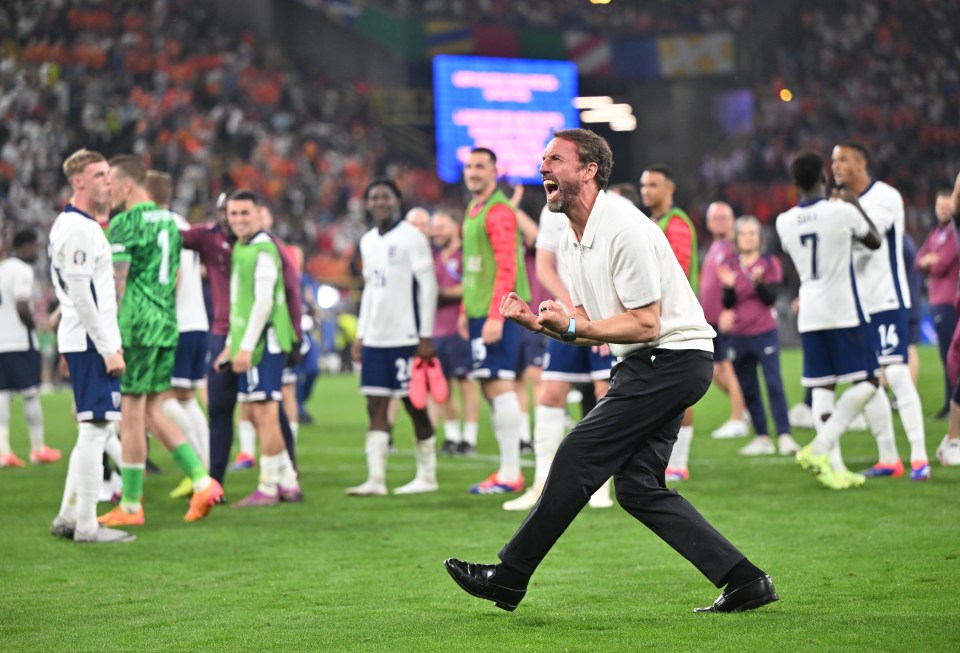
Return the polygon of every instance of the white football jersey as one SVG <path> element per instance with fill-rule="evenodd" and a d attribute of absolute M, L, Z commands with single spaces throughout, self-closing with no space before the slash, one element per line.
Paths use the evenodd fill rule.
<path fill-rule="evenodd" d="M 203 296 L 200 259 L 198 252 L 183 248 L 181 254 L 176 303 L 179 332 L 209 331 L 209 322 Z M 180 230 L 185 231 L 189 229 L 189 224 L 183 216 L 173 213 L 174 220 Z"/>
<path fill-rule="evenodd" d="M 881 181 L 874 181 L 859 198 L 861 206 L 880 234 L 882 243 L 878 250 L 870 250 L 858 242 L 854 248 L 854 265 L 858 283 L 863 292 L 861 299 L 865 311 L 870 315 L 883 311 L 911 307 L 911 298 L 903 256 L 903 239 L 905 224 L 904 203 L 901 195 L 896 189 Z"/>
<path fill-rule="evenodd" d="M 111 247 L 102 228 L 94 218 L 68 205 L 55 221 L 49 234 L 49 253 L 52 280 L 61 309 L 61 318 L 58 330 L 58 348 L 61 353 L 82 352 L 88 350 L 88 331 L 81 322 L 73 303 L 66 291 L 69 283 L 84 283 L 90 285 L 97 309 L 104 340 L 95 344 L 101 355 L 114 353 L 122 347 L 117 317 L 116 289 Z"/>
<path fill-rule="evenodd" d="M 853 241 L 869 232 L 869 226 L 856 208 L 843 201 L 822 199 L 810 204 L 802 203 L 777 217 L 776 227 L 783 249 L 792 259 L 800 277 L 798 328 L 801 333 L 823 330 L 855 327 L 861 323 L 861 318 L 867 319 L 861 307 L 857 281 L 853 273 Z"/>
<path fill-rule="evenodd" d="M 36 333 L 25 326 L 21 320 L 17 308 L 17 301 L 31 301 L 34 288 L 34 271 L 31 265 L 16 257 L 11 257 L 0 263 L 0 352 L 9 352 L 35 350 L 39 348 Z"/>
<path fill-rule="evenodd" d="M 432 337 L 436 306 L 426 307 L 418 312 L 416 297 L 415 275 L 434 270 L 433 256 L 427 239 L 418 229 L 406 221 L 402 220 L 382 236 L 376 227 L 364 234 L 360 242 L 360 252 L 362 257 L 364 285 L 361 303 L 357 337 L 363 339 L 364 345 L 376 347 L 392 347 L 417 345 L 421 337 Z"/>

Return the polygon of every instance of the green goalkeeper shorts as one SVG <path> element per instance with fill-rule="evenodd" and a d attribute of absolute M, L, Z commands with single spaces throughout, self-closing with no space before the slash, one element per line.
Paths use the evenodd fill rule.
<path fill-rule="evenodd" d="M 125 395 L 134 395 L 157 394 L 170 389 L 173 369 L 175 359 L 176 347 L 152 347 L 133 346 L 124 348 L 123 354 L 127 369 L 121 378 L 121 393 Z"/>

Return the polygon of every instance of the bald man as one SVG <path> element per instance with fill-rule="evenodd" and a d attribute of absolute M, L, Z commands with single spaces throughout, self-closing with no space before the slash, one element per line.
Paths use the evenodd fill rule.
<path fill-rule="evenodd" d="M 723 285 L 718 278 L 717 270 L 720 265 L 732 266 L 736 261 L 736 253 L 732 240 L 735 215 L 731 205 L 718 201 L 709 205 L 706 214 L 706 227 L 714 239 L 703 260 L 699 281 L 699 298 L 707 320 L 717 333 L 714 343 L 714 370 L 713 381 L 728 395 L 730 402 L 730 418 L 721 426 L 712 432 L 712 437 L 720 439 L 744 437 L 748 434 L 748 425 L 744 418 L 744 399 L 728 353 L 729 347 L 729 332 L 732 325 L 732 311 L 723 307 Z"/>

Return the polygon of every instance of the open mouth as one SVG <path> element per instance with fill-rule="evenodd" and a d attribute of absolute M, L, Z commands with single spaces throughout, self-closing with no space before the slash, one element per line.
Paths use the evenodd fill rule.
<path fill-rule="evenodd" d="M 559 193 L 559 185 L 556 181 L 552 180 L 543 180 L 543 186 L 545 190 L 547 201 L 551 201 L 556 198 Z"/>

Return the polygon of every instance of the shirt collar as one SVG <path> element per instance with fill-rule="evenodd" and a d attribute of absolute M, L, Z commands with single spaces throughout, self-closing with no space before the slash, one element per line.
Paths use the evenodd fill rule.
<path fill-rule="evenodd" d="M 81 210 L 72 204 L 68 203 L 63 210 L 66 212 L 74 212 L 79 214 L 83 216 L 88 219 L 96 221 L 95 217 Z"/>
<path fill-rule="evenodd" d="M 605 192 L 602 190 L 599 192 L 584 229 L 585 230 L 579 244 L 583 247 L 591 248 L 603 217 L 604 216 L 607 199 Z"/>

